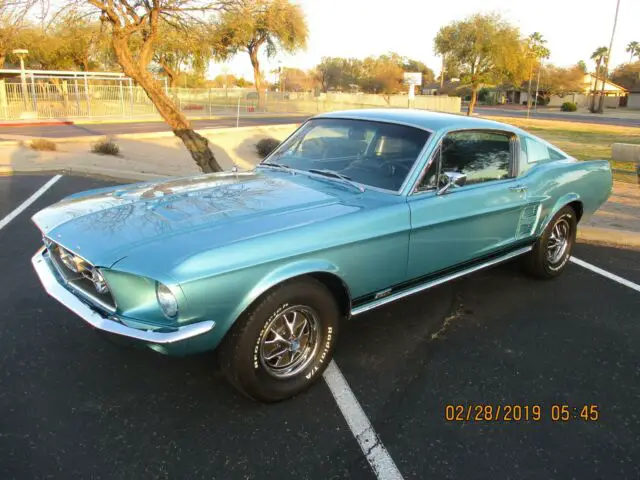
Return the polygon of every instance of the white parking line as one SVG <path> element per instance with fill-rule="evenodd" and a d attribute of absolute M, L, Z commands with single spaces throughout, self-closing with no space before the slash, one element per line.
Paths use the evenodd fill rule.
<path fill-rule="evenodd" d="M 0 230 L 3 228 L 16 217 L 25 210 L 32 204 L 62 177 L 62 175 L 56 175 L 49 180 L 26 200 L 1 220 L 0 221 Z"/>
<path fill-rule="evenodd" d="M 596 266 L 572 256 L 569 260 L 574 263 L 592 271 L 610 279 L 616 282 L 626 286 L 640 293 L 640 285 L 602 269 Z"/>
<path fill-rule="evenodd" d="M 379 480 L 402 480 L 403 478 L 400 472 L 376 433 L 358 401 L 345 379 L 335 361 L 331 361 L 323 375 L 324 379 L 328 386 L 352 433 L 358 442 L 374 473 Z"/>

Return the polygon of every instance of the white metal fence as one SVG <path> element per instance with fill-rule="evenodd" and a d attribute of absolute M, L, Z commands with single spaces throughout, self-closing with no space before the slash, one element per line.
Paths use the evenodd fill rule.
<path fill-rule="evenodd" d="M 78 81 L 55 83 L 36 83 L 28 84 L 0 82 L 0 120 L 41 119 L 106 118 L 128 118 L 157 116 L 156 109 L 141 87 L 120 83 L 116 85 L 93 85 Z M 316 113 L 344 109 L 383 107 L 411 107 L 456 113 L 460 111 L 460 98 L 454 97 L 418 96 L 410 104 L 407 96 L 397 95 L 389 96 L 330 93 L 317 96 L 311 93 L 268 93 L 260 106 L 255 91 L 248 89 L 205 89 L 167 88 L 166 92 L 182 112 L 190 116 L 209 116 L 225 113 L 253 113 L 262 112 L 285 113 Z"/>

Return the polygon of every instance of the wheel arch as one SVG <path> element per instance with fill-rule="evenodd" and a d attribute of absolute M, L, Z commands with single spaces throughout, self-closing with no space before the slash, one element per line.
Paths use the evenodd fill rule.
<path fill-rule="evenodd" d="M 233 323 L 253 305 L 275 288 L 282 284 L 299 278 L 310 277 L 322 283 L 332 294 L 336 300 L 343 316 L 349 317 L 351 309 L 351 294 L 348 286 L 339 273 L 338 267 L 327 261 L 306 261 L 287 265 L 272 271 L 259 280 L 245 297 L 235 312 Z"/>
<path fill-rule="evenodd" d="M 579 195 L 575 193 L 570 193 L 565 195 L 564 195 L 557 200 L 547 214 L 542 222 L 538 231 L 539 235 L 547 229 L 549 223 L 559 211 L 569 205 L 575 211 L 577 223 L 579 222 L 583 215 L 584 209 L 584 205 Z"/>

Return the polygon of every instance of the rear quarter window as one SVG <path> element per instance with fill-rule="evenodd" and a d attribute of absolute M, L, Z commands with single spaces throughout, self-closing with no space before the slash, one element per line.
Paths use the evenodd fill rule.
<path fill-rule="evenodd" d="M 520 172 L 523 173 L 529 169 L 537 163 L 563 159 L 567 156 L 541 142 L 529 137 L 523 137 L 521 140 L 521 149 Z"/>

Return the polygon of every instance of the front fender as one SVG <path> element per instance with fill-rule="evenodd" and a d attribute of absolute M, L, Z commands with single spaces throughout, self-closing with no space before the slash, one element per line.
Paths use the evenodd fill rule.
<path fill-rule="evenodd" d="M 305 259 L 279 266 L 262 277 L 244 297 L 234 312 L 234 318 L 236 319 L 244 312 L 248 309 L 250 305 L 266 292 L 277 285 L 293 278 L 314 273 L 328 273 L 340 278 L 338 267 L 331 262 L 321 259 Z"/>

